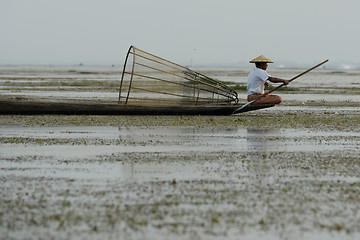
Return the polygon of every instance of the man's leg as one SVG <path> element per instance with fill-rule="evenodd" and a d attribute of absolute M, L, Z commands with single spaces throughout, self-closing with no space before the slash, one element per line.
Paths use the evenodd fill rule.
<path fill-rule="evenodd" d="M 250 105 L 255 105 L 272 104 L 277 104 L 281 103 L 282 99 L 280 96 L 276 95 L 269 95 L 269 94 L 257 100 L 253 103 Z M 258 95 L 252 95 L 248 96 L 248 100 L 249 102 L 255 99 L 260 96 L 262 95 L 260 94 L 256 94 Z"/>

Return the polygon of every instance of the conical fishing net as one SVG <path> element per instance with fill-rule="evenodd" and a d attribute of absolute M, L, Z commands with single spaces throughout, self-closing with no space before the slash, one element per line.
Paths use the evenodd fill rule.
<path fill-rule="evenodd" d="M 139 49 L 133 46 L 131 46 L 127 54 L 121 80 L 119 94 L 119 104 L 147 104 L 145 103 L 160 105 L 158 104 L 173 105 L 225 105 L 236 104 L 238 100 L 236 91 L 220 82 L 190 69 L 164 59 Z"/>

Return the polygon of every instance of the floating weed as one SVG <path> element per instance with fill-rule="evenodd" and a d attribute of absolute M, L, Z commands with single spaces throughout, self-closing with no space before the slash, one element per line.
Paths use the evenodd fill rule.
<path fill-rule="evenodd" d="M 347 129 L 354 128 L 359 130 L 359 126 L 353 123 L 360 122 L 360 115 L 356 112 L 346 112 L 326 111 L 327 115 L 320 112 L 313 112 L 305 113 L 300 111 L 294 112 L 286 112 L 282 111 L 269 113 L 265 111 L 260 111 L 256 112 L 242 113 L 241 117 L 237 116 L 212 116 L 211 118 L 204 116 L 121 116 L 72 116 L 60 115 L 55 117 L 51 115 L 37 116 L 2 116 L 0 119 L 0 124 L 4 124 L 30 126 L 117 126 L 165 126 L 208 127 L 251 127 L 253 128 L 266 126 L 270 128 L 279 128 L 293 127 L 312 128 L 328 130 L 341 129 Z"/>
<path fill-rule="evenodd" d="M 267 224 L 266 223 L 265 220 L 261 219 L 258 223 L 258 224 L 263 226 Z"/>
<path fill-rule="evenodd" d="M 137 225 L 140 226 L 147 226 L 148 225 L 148 221 L 144 220 L 136 222 Z"/>
<path fill-rule="evenodd" d="M 215 217 L 213 217 L 211 221 L 213 224 L 218 224 L 219 223 L 219 219 Z"/>
<path fill-rule="evenodd" d="M 70 207 L 71 206 L 71 202 L 69 201 L 64 201 L 62 204 L 63 207 Z"/>
<path fill-rule="evenodd" d="M 62 229 L 64 227 L 65 221 L 64 220 L 60 220 L 58 227 L 58 230 Z"/>

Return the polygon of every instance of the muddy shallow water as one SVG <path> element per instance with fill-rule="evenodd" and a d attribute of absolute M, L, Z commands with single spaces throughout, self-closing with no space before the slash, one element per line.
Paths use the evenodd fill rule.
<path fill-rule="evenodd" d="M 1 229 L 5 238 L 21 239 L 27 236 L 66 239 L 102 238 L 141 239 L 250 239 L 355 239 L 359 237 L 360 227 L 359 221 L 360 179 L 359 175 L 360 131 L 356 126 L 360 111 L 349 109 L 353 114 L 347 114 L 340 129 L 327 131 L 327 126 L 315 122 L 313 127 L 278 128 L 276 122 L 269 123 L 267 128 L 254 128 L 241 117 L 159 116 L 146 117 L 108 116 L 2 116 L 0 132 L 1 165 L 0 178 L 2 182 L 1 205 Z M 251 118 L 253 122 L 262 115 L 276 112 L 276 110 L 268 110 L 257 113 L 249 113 L 243 117 Z M 334 120 L 344 109 L 333 110 L 326 116 Z M 285 111 L 285 116 L 292 116 L 289 111 L 282 109 L 278 113 Z M 317 120 L 317 113 L 308 115 Z M 284 120 L 277 114 L 279 124 Z M 357 131 L 348 131 L 350 126 Z"/>
<path fill-rule="evenodd" d="M 271 239 L 360 239 L 360 112 L 356 95 L 350 93 L 351 103 L 337 100 L 325 101 L 313 93 L 314 107 L 305 101 L 286 102 L 274 108 L 232 116 L 65 116 L 59 115 L 19 116 L 5 115 L 0 116 L 0 239 Z M 334 80 L 339 74 L 355 87 L 358 72 L 341 73 L 329 70 L 313 77 Z M 79 77 L 75 70 L 61 69 L 40 74 L 32 69 L 46 81 L 58 75 L 85 79 L 83 72 Z M 90 75 L 95 78 L 104 78 L 103 74 Z M 109 71 L 105 75 L 110 78 L 116 74 Z M 86 69 L 89 73 L 105 69 Z M 21 96 L 21 89 L 13 92 Z M 279 71 L 279 75 L 292 73 Z M 231 77 L 222 72 L 224 78 Z"/>
<path fill-rule="evenodd" d="M 360 133 L 338 131 L 334 132 L 327 132 L 311 130 L 277 129 L 261 129 L 215 128 L 165 127 L 71 127 L 10 127 L 2 128 L 1 137 L 14 140 L 15 144 L 6 144 L 2 146 L 2 157 L 19 157 L 35 155 L 42 157 L 55 157 L 59 159 L 86 157 L 94 157 L 98 155 L 139 152 L 151 153 L 156 152 L 189 152 L 193 151 L 204 152 L 212 151 L 217 148 L 229 152 L 261 151 L 266 152 L 322 151 L 341 150 L 357 150 Z"/>

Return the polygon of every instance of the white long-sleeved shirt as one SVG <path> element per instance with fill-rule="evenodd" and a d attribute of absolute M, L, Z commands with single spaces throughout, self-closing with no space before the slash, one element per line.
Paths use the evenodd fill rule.
<path fill-rule="evenodd" d="M 248 80 L 247 85 L 248 95 L 257 94 L 263 94 L 264 92 L 264 84 L 270 76 L 265 70 L 259 68 L 255 68 L 248 76 Z"/>

